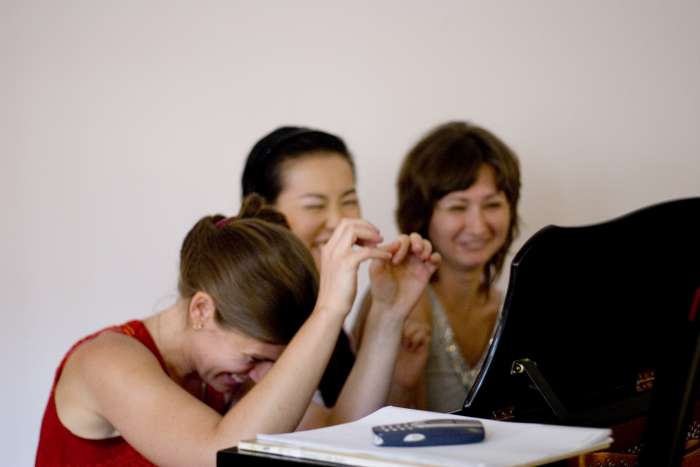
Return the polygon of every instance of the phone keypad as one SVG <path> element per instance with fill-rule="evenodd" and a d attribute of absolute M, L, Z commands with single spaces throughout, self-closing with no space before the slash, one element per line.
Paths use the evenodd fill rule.
<path fill-rule="evenodd" d="M 380 431 L 387 432 L 391 432 L 404 431 L 411 430 L 412 428 L 411 424 L 405 423 L 399 423 L 401 424 L 383 425 L 378 427 Z"/>

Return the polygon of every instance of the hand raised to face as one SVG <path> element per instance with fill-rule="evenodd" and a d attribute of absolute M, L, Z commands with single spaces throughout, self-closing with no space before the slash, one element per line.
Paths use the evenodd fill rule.
<path fill-rule="evenodd" d="M 374 304 L 383 308 L 390 308 L 404 319 L 417 302 L 424 290 L 431 276 L 435 271 L 441 260 L 440 254 L 433 252 L 431 243 L 416 233 L 408 235 L 402 235 L 395 241 L 379 248 L 391 254 L 391 260 L 373 260 L 370 269 L 371 293 Z"/>
<path fill-rule="evenodd" d="M 382 239 L 379 230 L 367 221 L 360 219 L 343 219 L 335 230 L 326 244 L 322 247 L 321 254 L 320 286 L 317 304 L 317 308 L 330 312 L 335 316 L 339 315 L 343 317 L 350 311 L 355 297 L 357 286 L 357 272 L 360 264 L 365 261 L 371 259 L 383 262 L 391 261 L 394 255 L 389 248 L 378 246 Z"/>

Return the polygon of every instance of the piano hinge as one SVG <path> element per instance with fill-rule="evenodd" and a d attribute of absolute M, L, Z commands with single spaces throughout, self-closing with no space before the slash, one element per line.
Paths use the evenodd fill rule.
<path fill-rule="evenodd" d="M 556 395 L 549 384 L 539 370 L 535 361 L 526 358 L 513 361 L 511 369 L 511 375 L 522 374 L 526 374 L 534 385 L 554 414 L 558 419 L 563 421 L 569 419 L 569 414 L 561 401 Z"/>

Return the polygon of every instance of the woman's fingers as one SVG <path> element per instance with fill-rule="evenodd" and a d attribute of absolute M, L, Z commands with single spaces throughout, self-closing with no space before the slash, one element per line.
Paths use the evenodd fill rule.
<path fill-rule="evenodd" d="M 411 233 L 410 236 L 411 248 L 411 252 L 420 258 L 424 261 L 426 261 L 430 258 L 432 251 L 432 245 L 430 241 L 421 237 L 418 233 Z"/>
<path fill-rule="evenodd" d="M 409 253 L 414 255 L 425 262 L 430 262 L 439 261 L 439 256 L 434 256 L 432 244 L 429 240 L 423 238 L 417 233 L 412 233 L 409 235 L 402 234 L 392 243 L 382 246 L 384 250 L 389 251 L 393 253 L 392 264 L 396 265 L 405 260 Z"/>
<path fill-rule="evenodd" d="M 398 251 L 400 247 L 400 243 L 399 239 L 398 239 L 386 244 L 380 245 L 379 248 L 389 252 L 393 255 Z"/>
<path fill-rule="evenodd" d="M 390 252 L 378 247 L 358 247 L 348 256 L 354 267 L 369 259 L 383 260 L 386 261 L 391 260 L 392 256 Z"/>
<path fill-rule="evenodd" d="M 354 245 L 369 246 L 375 246 L 383 241 L 380 231 L 374 226 L 365 220 L 359 219 L 343 219 L 340 224 L 336 229 L 329 243 L 333 240 L 340 245 L 346 247 L 350 247 Z"/>
<path fill-rule="evenodd" d="M 429 260 L 431 263 L 437 267 L 441 263 L 442 259 L 442 258 L 440 254 L 441 253 L 435 252 L 431 254 Z"/>
<path fill-rule="evenodd" d="M 411 320 L 407 320 L 404 325 L 404 329 L 402 341 L 402 346 L 407 350 L 412 351 L 426 344 L 430 339 L 430 327 L 424 323 Z"/>
<path fill-rule="evenodd" d="M 324 246 L 322 250 L 322 264 L 341 264 L 344 258 L 352 256 L 354 251 L 363 248 L 370 248 L 377 249 L 377 245 L 383 240 L 379 230 L 368 222 L 361 219 L 343 219 L 333 233 L 330 239 Z M 391 257 L 391 252 L 385 252 L 382 254 L 378 254 L 367 256 L 361 255 L 363 260 L 373 256 L 384 260 Z"/>
<path fill-rule="evenodd" d="M 423 242 L 423 238 L 417 233 L 414 232 L 409 235 L 411 245 L 411 249 L 412 253 L 420 257 L 424 246 Z"/>
<path fill-rule="evenodd" d="M 432 245 L 430 241 L 426 239 L 423 239 L 423 249 L 421 259 L 425 260 L 424 261 L 428 260 L 431 256 L 432 250 Z"/>
<path fill-rule="evenodd" d="M 359 219 L 343 219 L 322 249 L 321 255 L 320 284 L 317 305 L 334 313 L 347 315 L 355 298 L 357 282 L 357 275 L 359 264 L 368 259 L 376 259 L 384 261 L 390 260 L 392 254 L 377 247 L 382 240 L 379 230 L 366 221 Z"/>
<path fill-rule="evenodd" d="M 403 262 L 409 255 L 413 255 L 426 263 L 430 263 L 436 266 L 440 263 L 441 257 L 437 252 L 433 252 L 433 248 L 430 241 L 421 237 L 418 233 L 411 233 L 410 235 L 402 234 L 395 240 L 390 243 L 379 246 L 374 242 L 377 238 L 378 231 L 374 227 L 367 223 L 367 225 L 359 224 L 347 230 L 343 241 L 368 248 L 372 248 L 387 252 L 389 256 L 379 254 L 375 254 L 368 256 L 364 254 L 361 257 L 363 262 L 366 258 L 371 258 L 383 260 L 390 259 L 393 265 L 397 265 Z M 347 237 L 352 234 L 354 237 Z"/>
<path fill-rule="evenodd" d="M 410 240 L 408 236 L 402 233 L 397 240 L 398 244 L 398 250 L 394 254 L 392 260 L 392 264 L 398 264 L 403 261 L 407 254 L 409 250 L 410 244 Z"/>

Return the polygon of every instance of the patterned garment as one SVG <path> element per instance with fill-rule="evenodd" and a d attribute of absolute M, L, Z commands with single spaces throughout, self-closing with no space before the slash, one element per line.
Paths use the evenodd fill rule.
<path fill-rule="evenodd" d="M 468 392 L 471 388 L 481 368 L 487 352 L 485 351 L 477 365 L 470 367 L 463 357 L 460 349 L 455 339 L 444 309 L 432 287 L 427 287 L 431 305 L 431 320 L 432 328 L 430 350 L 425 372 L 427 393 L 426 398 L 427 410 L 439 412 L 451 412 L 462 408 Z M 500 314 L 494 326 L 494 332 L 498 325 Z M 493 339 L 493 330 L 489 345 L 489 347 Z"/>

